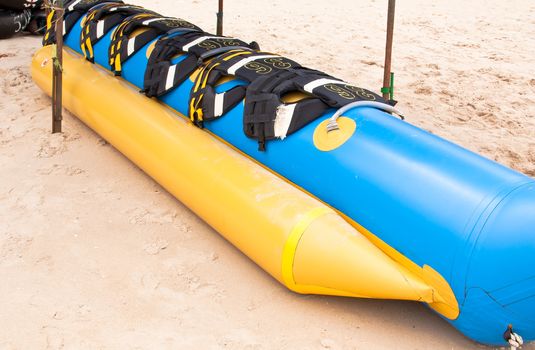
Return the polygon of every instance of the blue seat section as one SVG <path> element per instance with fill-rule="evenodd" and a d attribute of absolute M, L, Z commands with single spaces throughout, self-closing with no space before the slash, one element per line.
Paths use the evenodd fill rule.
<path fill-rule="evenodd" d="M 82 16 L 78 22 L 72 27 L 71 31 L 64 36 L 64 45 L 70 48 L 75 51 L 81 55 L 83 55 L 80 44 L 81 31 L 82 29 L 81 25 L 82 21 L 85 17 L 86 16 Z"/>
<path fill-rule="evenodd" d="M 349 140 L 337 149 L 327 152 L 320 151 L 314 146 L 313 135 L 320 122 L 333 115 L 331 111 L 285 139 L 268 142 L 266 152 L 259 152 L 257 141 L 247 138 L 243 131 L 243 104 L 239 104 L 224 116 L 214 121 L 205 123 L 207 129 L 243 152 L 345 214 L 420 266 L 429 265 L 440 273 L 452 287 L 462 310 L 457 320 L 449 321 L 475 340 L 492 344 L 504 344 L 500 337 L 508 323 L 515 322 L 515 328 L 522 330 L 525 340 L 535 339 L 535 328 L 523 309 L 534 313 L 535 297 L 535 187 L 533 179 L 460 147 L 377 109 L 366 107 L 354 108 L 343 115 L 356 121 L 357 130 Z M 123 64 L 123 77 L 141 89 L 147 59 L 146 51 L 149 44 Z M 164 95 L 161 100 L 179 113 L 187 115 L 192 81 L 186 80 L 182 85 Z M 108 34 L 95 47 L 96 63 L 107 62 Z M 73 30 L 66 40 L 68 46 L 79 51 L 79 31 Z M 244 81 L 234 80 L 217 86 L 217 92 L 224 92 Z M 502 264 L 511 264 L 512 268 L 503 276 L 496 276 L 488 271 L 504 271 Z M 511 256 L 530 264 L 518 266 Z M 520 290 L 503 288 L 511 284 L 520 286 Z M 502 242 L 513 228 L 510 240 Z"/>

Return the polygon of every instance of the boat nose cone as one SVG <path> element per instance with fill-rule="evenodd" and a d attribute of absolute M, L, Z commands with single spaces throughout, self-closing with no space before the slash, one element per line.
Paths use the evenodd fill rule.
<path fill-rule="evenodd" d="M 509 324 L 527 341 L 535 341 L 535 181 L 517 188 L 504 197 L 496 207 L 486 221 L 477 239 L 476 245 L 471 257 L 466 284 L 467 298 L 464 306 L 468 309 L 477 305 L 479 309 L 485 308 L 485 324 L 482 328 L 494 333 L 492 337 L 503 334 Z"/>

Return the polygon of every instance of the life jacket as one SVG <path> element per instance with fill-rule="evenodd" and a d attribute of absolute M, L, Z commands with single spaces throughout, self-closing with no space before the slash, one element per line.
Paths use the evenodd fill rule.
<path fill-rule="evenodd" d="M 330 108 L 339 108 L 352 102 L 365 100 L 387 103 L 381 96 L 370 91 L 351 85 L 317 70 L 308 69 L 289 59 L 267 53 L 238 50 L 228 52 L 205 65 L 197 76 L 191 93 L 189 109 L 189 117 L 197 125 L 202 127 L 203 121 L 209 121 L 224 115 L 244 99 L 244 131 L 247 136 L 259 140 L 259 150 L 264 150 L 266 140 L 285 137 L 295 132 L 322 115 Z M 215 89 L 217 82 L 224 76 L 234 76 L 250 84 L 246 86 L 240 85 L 222 93 L 216 93 Z M 285 103 L 283 97 L 291 93 L 301 93 L 302 97 L 297 102 Z"/>
<path fill-rule="evenodd" d="M 134 54 L 151 41 L 164 34 L 168 34 L 181 31 L 202 31 L 200 28 L 184 20 L 170 17 L 163 17 L 151 14 L 137 14 L 126 19 L 119 25 L 113 33 L 109 49 L 109 63 L 113 71 L 116 75 L 120 75 L 122 70 L 122 65 Z M 130 37 L 138 29 L 146 29 L 138 35 Z"/>
<path fill-rule="evenodd" d="M 92 8 L 97 5 L 105 3 L 123 4 L 121 0 L 112 1 L 108 0 L 71 0 L 64 4 L 63 25 L 63 36 L 67 35 L 82 16 L 83 16 Z M 58 19 L 56 10 L 52 9 L 47 17 L 45 33 L 43 39 L 43 46 L 54 44 L 56 41 L 55 24 Z"/>
<path fill-rule="evenodd" d="M 161 37 L 156 43 L 154 48 L 149 57 L 144 79 L 144 87 L 143 92 L 149 97 L 158 97 L 181 84 L 185 80 L 206 61 L 214 57 L 229 51 L 239 49 L 258 49 L 258 45 L 254 42 L 249 44 L 238 39 L 213 35 L 203 32 L 189 32 L 178 35 Z M 171 60 L 178 55 L 184 53 L 188 53 L 187 57 L 174 65 Z"/>
<path fill-rule="evenodd" d="M 92 62 L 94 61 L 93 47 L 101 38 L 113 28 L 121 23 L 125 18 L 142 13 L 161 16 L 154 12 L 143 8 L 143 7 L 132 5 L 116 3 L 109 3 L 102 6 L 93 7 L 88 13 L 83 23 L 80 41 L 81 45 L 81 49 L 87 59 Z"/>
<path fill-rule="evenodd" d="M 378 95 L 365 89 L 354 86 L 321 72 L 302 67 L 281 71 L 271 76 L 265 76 L 255 80 L 247 87 L 244 108 L 244 131 L 247 136 L 259 140 L 259 150 L 265 150 L 265 141 L 278 138 L 282 139 L 295 132 L 324 114 L 330 108 L 339 108 L 356 101 L 374 101 L 384 103 L 390 103 Z M 283 96 L 295 92 L 305 93 L 307 97 L 295 103 L 287 103 L 283 102 Z"/>
<path fill-rule="evenodd" d="M 189 109 L 188 113 L 191 120 L 197 125 L 202 127 L 203 122 L 212 120 L 222 116 L 233 108 L 242 101 L 246 94 L 246 87 L 242 85 L 236 86 L 226 92 L 216 93 L 216 85 L 221 78 L 232 76 L 240 79 L 247 83 L 250 83 L 262 77 L 270 77 L 288 69 L 300 67 L 298 63 L 287 58 L 269 53 L 250 50 L 233 50 L 218 57 L 206 64 L 199 73 L 196 78 L 191 92 Z"/>

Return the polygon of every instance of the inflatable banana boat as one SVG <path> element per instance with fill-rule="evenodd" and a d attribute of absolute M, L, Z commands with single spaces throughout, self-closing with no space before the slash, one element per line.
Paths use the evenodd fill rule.
<path fill-rule="evenodd" d="M 137 6 L 94 0 L 74 0 L 65 4 L 64 105 L 275 278 L 294 292 L 370 298 L 396 299 L 420 301 L 428 305 L 468 337 L 485 344 L 514 344 L 535 340 L 535 180 L 428 133 L 401 120 L 393 102 L 319 71 L 303 67 L 293 60 L 261 50 L 257 44 L 211 34 L 184 20 L 166 17 Z M 33 79 L 50 95 L 56 14 L 50 13 L 43 47 L 35 54 L 32 66 Z"/>

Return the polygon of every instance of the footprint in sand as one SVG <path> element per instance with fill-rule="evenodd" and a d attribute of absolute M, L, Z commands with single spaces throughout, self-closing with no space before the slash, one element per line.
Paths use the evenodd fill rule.
<path fill-rule="evenodd" d="M 147 209 L 143 208 L 134 208 L 136 209 L 127 210 L 125 213 L 129 215 L 129 223 L 138 225 L 149 224 L 165 224 L 172 223 L 176 220 L 177 216 L 176 210 L 163 209 L 161 210 L 156 209 L 152 210 Z"/>
<path fill-rule="evenodd" d="M 150 241 L 146 243 L 145 243 L 143 248 L 146 253 L 150 255 L 155 255 L 159 253 L 160 251 L 164 250 L 169 246 L 169 242 L 166 240 L 162 238 L 155 238 Z"/>
<path fill-rule="evenodd" d="M 58 134 L 51 134 L 44 137 L 40 143 L 39 148 L 37 152 L 37 158 L 50 158 L 63 153 L 67 151 L 66 135 L 62 134 L 56 133 Z"/>
<path fill-rule="evenodd" d="M 58 175 L 63 174 L 69 176 L 74 176 L 82 174 L 86 172 L 85 170 L 74 166 L 68 166 L 60 164 L 53 164 L 53 165 L 49 167 L 43 168 L 37 170 L 37 174 L 42 175 Z"/>
<path fill-rule="evenodd" d="M 332 349 L 336 348 L 336 342 L 332 339 L 328 338 L 324 338 L 320 340 L 320 344 L 322 348 L 327 349 Z"/>
<path fill-rule="evenodd" d="M 33 241 L 32 237 L 20 234 L 7 233 L 7 237 L 3 239 L 3 243 L 0 247 L 0 263 L 6 263 L 10 265 L 19 261 L 23 258 L 25 254 L 31 245 Z"/>
<path fill-rule="evenodd" d="M 426 83 L 422 80 L 417 80 L 417 81 L 410 83 L 408 86 L 413 89 L 416 94 L 425 95 L 430 95 L 433 93 L 433 89 L 429 86 L 425 84 Z"/>
<path fill-rule="evenodd" d="M 140 282 L 142 286 L 150 291 L 156 290 L 160 287 L 161 282 L 160 278 L 154 274 L 150 273 L 148 273 L 141 276 Z"/>
<path fill-rule="evenodd" d="M 535 165 L 535 144 L 530 144 L 529 148 L 530 148 L 527 154 L 528 154 L 528 162 L 533 163 L 531 164 Z"/>
<path fill-rule="evenodd" d="M 52 271 L 54 267 L 54 261 L 52 257 L 53 256 L 47 255 L 43 256 L 42 256 L 35 260 L 34 265 L 45 269 L 48 271 Z"/>
<path fill-rule="evenodd" d="M 71 142 L 78 140 L 81 138 L 80 134 L 66 131 L 62 133 L 48 134 L 43 134 L 40 141 L 36 156 L 39 158 L 50 158 L 63 153 L 68 150 L 67 144 Z"/>
<path fill-rule="evenodd" d="M 417 94 L 422 95 L 431 95 L 433 91 L 431 87 L 427 86 L 422 86 L 417 88 L 413 91 Z"/>
<path fill-rule="evenodd" d="M 45 338 L 46 344 L 45 349 L 65 349 L 65 342 L 64 337 L 59 328 L 48 325 L 44 325 L 41 330 Z"/>
<path fill-rule="evenodd" d="M 25 210 L 28 210 L 33 212 L 43 205 L 44 201 L 43 188 L 42 186 L 32 186 L 31 188 L 23 190 L 25 192 L 19 193 L 17 196 L 16 192 L 12 192 L 13 196 L 14 204 L 15 207 Z"/>
<path fill-rule="evenodd" d="M 17 100 L 27 100 L 27 98 L 22 95 L 21 92 L 33 86 L 33 84 L 28 68 L 24 66 L 19 66 L 14 68 L 7 71 L 7 73 L 3 74 L 4 79 L 3 93 L 14 96 L 21 96 L 15 99 Z"/>

